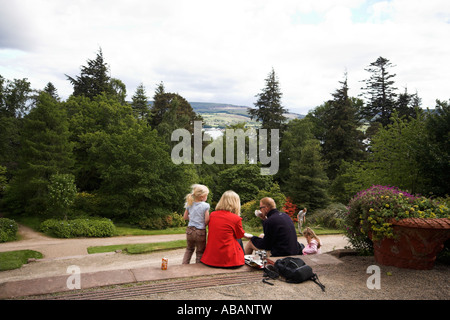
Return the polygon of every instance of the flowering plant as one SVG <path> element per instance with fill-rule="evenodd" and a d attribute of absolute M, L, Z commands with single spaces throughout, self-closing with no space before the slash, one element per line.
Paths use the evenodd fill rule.
<path fill-rule="evenodd" d="M 298 220 L 297 216 L 298 210 L 298 209 L 296 205 L 292 203 L 292 199 L 289 197 L 287 197 L 283 209 L 282 207 L 282 211 L 289 215 L 289 216 L 295 224 Z"/>
<path fill-rule="evenodd" d="M 373 240 L 378 240 L 385 237 L 390 238 L 394 237 L 392 226 L 392 219 L 398 220 L 406 218 L 446 218 L 450 217 L 449 205 L 445 199 L 433 199 L 410 194 L 395 187 L 374 185 L 370 188 L 360 192 L 351 199 L 348 206 L 348 212 L 345 219 L 346 231 L 347 236 L 352 244 L 358 249 L 367 249 L 371 250 L 371 241 L 367 238 L 370 232 Z"/>

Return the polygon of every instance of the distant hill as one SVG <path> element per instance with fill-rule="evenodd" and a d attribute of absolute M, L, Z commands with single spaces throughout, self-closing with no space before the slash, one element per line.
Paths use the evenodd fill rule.
<path fill-rule="evenodd" d="M 213 128 L 222 129 L 229 125 L 245 122 L 248 127 L 259 127 L 261 123 L 250 119 L 248 112 L 249 107 L 223 103 L 201 102 L 189 102 L 195 112 L 201 115 L 205 121 L 204 128 Z M 286 113 L 285 116 L 290 120 L 298 118 L 304 118 L 304 116 L 296 113 Z M 150 101 L 149 104 L 152 105 L 154 101 Z"/>
<path fill-rule="evenodd" d="M 250 119 L 248 112 L 249 107 L 245 106 L 239 106 L 230 104 L 220 103 L 194 102 L 189 102 L 195 112 L 200 114 L 204 119 L 207 127 L 218 128 L 225 128 L 226 125 L 235 124 L 241 122 L 246 122 L 248 126 L 259 126 L 258 122 Z M 289 120 L 298 118 L 302 118 L 305 116 L 300 114 L 292 113 L 286 113 L 285 115 Z"/>

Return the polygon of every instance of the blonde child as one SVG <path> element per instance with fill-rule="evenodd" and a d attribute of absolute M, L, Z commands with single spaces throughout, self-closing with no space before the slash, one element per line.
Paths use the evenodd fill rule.
<path fill-rule="evenodd" d="M 185 206 L 184 219 L 189 221 L 188 226 L 186 230 L 187 246 L 182 263 L 185 264 L 189 264 L 194 251 L 196 251 L 196 263 L 199 263 L 206 246 L 206 227 L 209 222 L 209 215 L 210 205 L 206 201 L 210 190 L 205 185 L 196 184 L 191 187 L 193 191 L 186 196 L 186 202 Z"/>
<path fill-rule="evenodd" d="M 313 230 L 308 227 L 303 231 L 303 234 L 307 240 L 307 244 L 303 250 L 303 254 L 305 255 L 321 253 L 320 246 L 321 248 L 321 242 L 319 238 L 318 238 Z"/>

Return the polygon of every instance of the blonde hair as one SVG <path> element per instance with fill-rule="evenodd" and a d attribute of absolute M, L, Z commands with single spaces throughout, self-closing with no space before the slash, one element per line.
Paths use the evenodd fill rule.
<path fill-rule="evenodd" d="M 229 191 L 224 192 L 221 198 L 217 204 L 216 206 L 216 210 L 224 210 L 229 211 L 240 216 L 240 211 L 241 207 L 240 202 L 240 198 L 238 194 L 231 190 L 227 190 Z"/>
<path fill-rule="evenodd" d="M 321 242 L 320 240 L 315 233 L 311 228 L 307 227 L 303 232 L 303 234 L 305 237 L 308 236 L 312 238 L 310 239 L 315 239 L 318 243 L 317 249 L 321 247 Z"/>
<path fill-rule="evenodd" d="M 208 195 L 209 193 L 209 189 L 204 185 L 199 184 L 195 184 L 191 186 L 192 190 L 192 192 L 187 195 L 186 194 L 185 201 L 186 199 L 186 204 L 185 206 L 186 208 L 192 206 L 193 202 L 198 199 L 205 195 Z"/>
<path fill-rule="evenodd" d="M 269 209 L 274 209 L 276 208 L 276 204 L 274 200 L 272 198 L 268 197 L 265 197 L 260 200 L 260 202 L 261 202 Z"/>

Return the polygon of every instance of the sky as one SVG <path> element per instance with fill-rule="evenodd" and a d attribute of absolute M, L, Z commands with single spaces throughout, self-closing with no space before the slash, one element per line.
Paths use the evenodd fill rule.
<path fill-rule="evenodd" d="M 282 105 L 291 112 L 304 114 L 330 99 L 347 72 L 350 95 L 355 97 L 362 93 L 363 81 L 371 76 L 365 69 L 380 56 L 389 60 L 393 65 L 389 72 L 396 75 L 394 79 L 398 92 L 418 93 L 424 108 L 435 108 L 435 99 L 450 100 L 450 0 L 393 0 L 387 1 L 365 0 L 188 0 L 0 0 L 0 75 L 9 80 L 27 78 L 34 89 L 43 89 L 49 81 L 54 84 L 61 98 L 67 99 L 74 90 L 64 74 L 75 77 L 90 58 L 94 59 L 101 48 L 111 76 L 125 82 L 129 100 L 142 82 L 151 101 L 158 84 L 162 81 L 167 92 L 176 92 L 191 102 L 214 102 L 253 107 L 257 95 L 265 86 L 265 80 L 273 68 L 277 76 L 282 94 Z"/>

